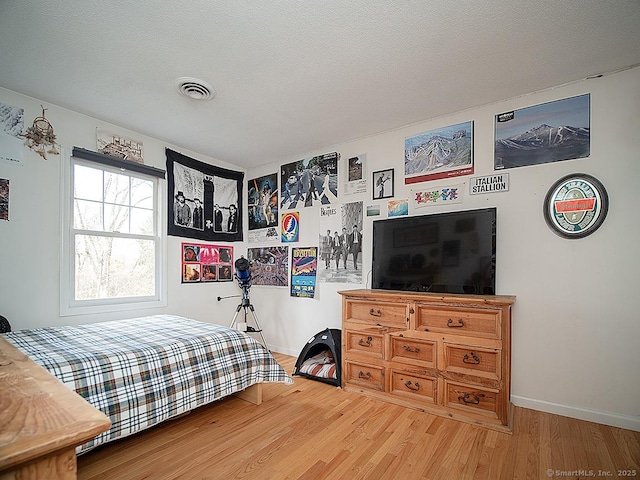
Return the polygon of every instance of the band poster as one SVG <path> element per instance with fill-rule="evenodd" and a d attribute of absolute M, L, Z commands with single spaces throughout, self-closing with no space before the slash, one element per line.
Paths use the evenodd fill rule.
<path fill-rule="evenodd" d="M 278 200 L 277 173 L 267 175 L 248 180 L 248 196 L 249 236 L 248 241 L 251 243 L 275 243 L 279 241 L 278 222 Z"/>
<path fill-rule="evenodd" d="M 270 247 L 252 248 L 248 248 L 248 259 L 251 265 L 251 276 L 253 285 L 284 287 L 288 286 L 289 264 L 289 246 L 268 246 Z"/>
<path fill-rule="evenodd" d="M 216 245 L 193 243 L 181 243 L 182 267 L 182 283 L 217 282 L 231 281 L 233 277 L 232 275 L 233 255 L 233 247 L 229 246 Z"/>
<path fill-rule="evenodd" d="M 304 248 L 296 247 L 292 247 L 291 284 L 291 297 L 300 297 L 313 298 L 315 295 L 317 260 L 317 247 L 310 247 Z"/>
<path fill-rule="evenodd" d="M 242 197 L 244 173 L 225 169 L 201 162 L 166 148 L 168 189 L 168 212 L 167 231 L 168 235 L 192 238 L 208 241 L 224 241 L 231 242 L 243 240 L 242 208 L 238 208 Z"/>
<path fill-rule="evenodd" d="M 362 283 L 362 260 L 361 255 L 362 249 L 363 201 L 344 204 L 330 205 L 320 207 L 319 238 L 318 281 L 332 283 Z"/>
<path fill-rule="evenodd" d="M 337 202 L 338 161 L 340 156 L 337 152 L 326 154 L 305 159 L 281 166 L 281 177 L 280 181 L 281 189 L 280 196 L 281 200 L 280 208 L 287 210 L 333 203 Z"/>

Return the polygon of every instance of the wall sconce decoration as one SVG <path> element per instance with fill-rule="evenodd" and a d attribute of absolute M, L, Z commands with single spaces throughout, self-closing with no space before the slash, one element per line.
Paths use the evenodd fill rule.
<path fill-rule="evenodd" d="M 25 139 L 24 144 L 37 153 L 44 159 L 47 160 L 46 153 L 58 155 L 59 151 L 56 147 L 56 137 L 52 125 L 45 117 L 46 108 L 42 107 L 42 115 L 35 118 L 31 126 L 27 128 L 25 133 L 22 135 Z M 47 150 L 45 149 L 51 147 Z"/>

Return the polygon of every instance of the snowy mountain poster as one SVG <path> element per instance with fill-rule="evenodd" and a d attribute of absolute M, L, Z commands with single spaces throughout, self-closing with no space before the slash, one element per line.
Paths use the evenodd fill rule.
<path fill-rule="evenodd" d="M 587 157 L 590 155 L 590 95 L 586 94 L 495 115 L 495 135 L 494 168 L 496 170 L 554 162 Z"/>
<path fill-rule="evenodd" d="M 404 157 L 405 179 L 405 184 L 410 184 L 432 180 L 474 174 L 473 151 L 473 121 L 468 122 L 444 127 L 405 138 L 405 153 Z"/>

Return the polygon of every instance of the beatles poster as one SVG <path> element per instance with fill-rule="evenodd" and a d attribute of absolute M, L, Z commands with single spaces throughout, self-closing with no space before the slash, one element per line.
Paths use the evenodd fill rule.
<path fill-rule="evenodd" d="M 362 248 L 363 236 L 362 232 L 363 218 L 363 202 L 354 202 L 345 204 L 329 205 L 320 207 L 319 236 L 319 254 L 317 272 L 318 282 L 349 283 L 362 284 Z"/>
<path fill-rule="evenodd" d="M 291 297 L 302 297 L 313 298 L 315 293 L 317 262 L 317 247 L 308 247 L 306 248 L 292 247 L 291 284 Z"/>
<path fill-rule="evenodd" d="M 326 154 L 309 158 L 281 166 L 281 178 L 280 182 L 281 188 L 280 196 L 281 200 L 280 207 L 285 210 L 333 203 L 337 202 L 338 164 L 339 156 L 337 152 Z"/>
<path fill-rule="evenodd" d="M 248 259 L 250 263 L 251 277 L 252 285 L 275 286 L 281 287 L 288 286 L 289 264 L 288 254 L 289 250 L 288 246 L 268 246 L 270 247 L 254 248 L 248 248 Z"/>
<path fill-rule="evenodd" d="M 168 220 L 167 225 L 168 235 L 192 238 L 208 241 L 212 240 L 233 242 L 243 240 L 242 211 L 239 207 L 242 196 L 244 173 L 220 168 L 201 162 L 166 148 L 168 188 Z"/>
<path fill-rule="evenodd" d="M 415 135 L 405 139 L 405 184 L 409 184 L 445 178 L 474 174 L 473 151 L 473 121 L 463 123 L 449 126 Z"/>
<path fill-rule="evenodd" d="M 229 246 L 216 245 L 193 243 L 182 243 L 181 247 L 182 263 L 182 283 L 214 282 L 227 281 L 232 281 L 233 247 Z"/>
<path fill-rule="evenodd" d="M 260 242 L 263 243 L 268 242 L 275 243 L 279 241 L 278 222 L 278 202 L 277 173 L 268 175 L 248 180 L 248 203 L 249 231 L 249 242 L 254 243 Z"/>

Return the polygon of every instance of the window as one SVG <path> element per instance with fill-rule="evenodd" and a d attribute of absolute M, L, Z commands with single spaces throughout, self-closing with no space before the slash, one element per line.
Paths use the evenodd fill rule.
<path fill-rule="evenodd" d="M 93 313 L 127 309 L 161 306 L 163 301 L 163 270 L 161 261 L 164 243 L 160 235 L 159 179 L 154 176 L 122 169 L 69 155 L 69 167 L 64 176 L 68 179 L 65 183 L 65 203 L 63 219 L 63 242 L 61 294 L 61 314 Z"/>

